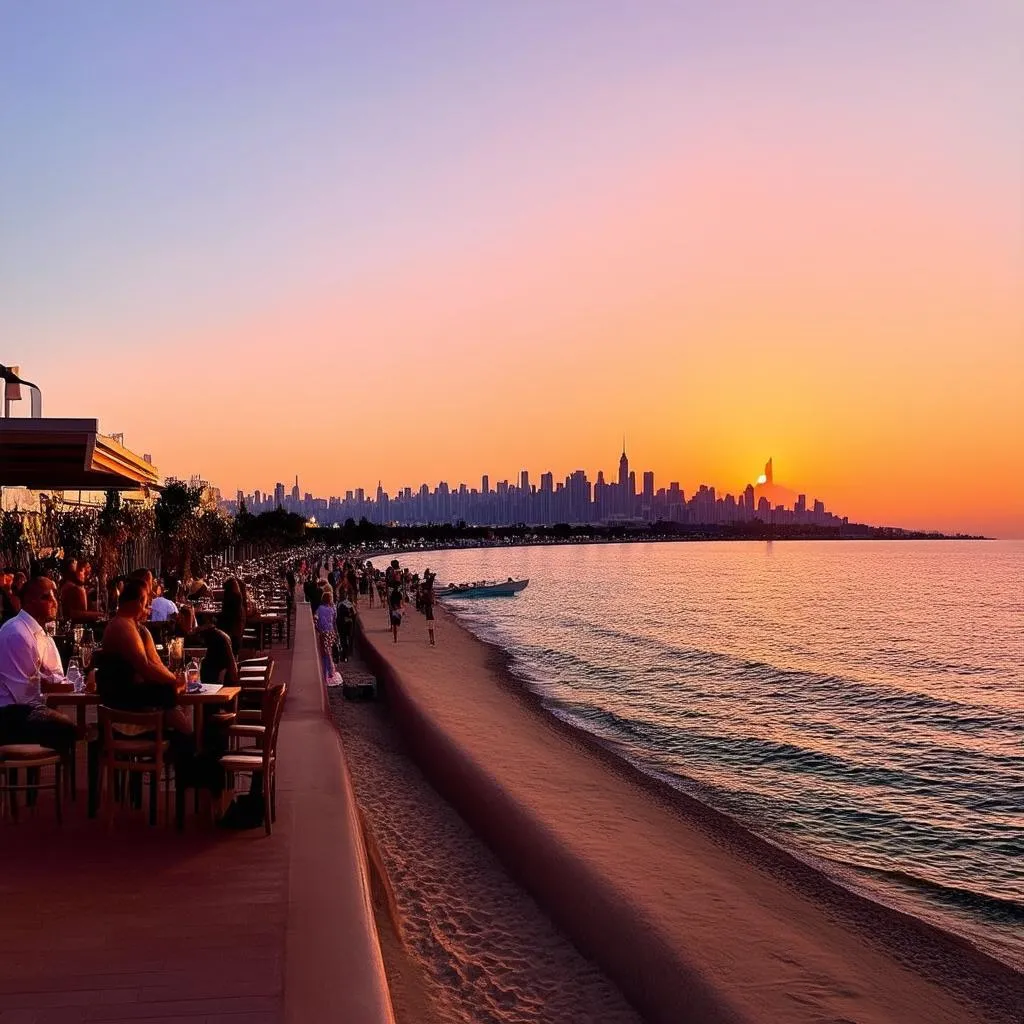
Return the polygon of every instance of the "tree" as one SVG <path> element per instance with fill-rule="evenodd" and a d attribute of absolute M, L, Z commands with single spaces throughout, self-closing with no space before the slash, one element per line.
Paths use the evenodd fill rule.
<path fill-rule="evenodd" d="M 202 524 L 200 520 L 200 508 L 203 490 L 202 486 L 193 486 L 180 481 L 173 481 L 167 484 L 154 505 L 154 514 L 158 541 L 165 564 L 179 568 L 183 578 L 191 576 L 193 553 L 202 553 Z"/>

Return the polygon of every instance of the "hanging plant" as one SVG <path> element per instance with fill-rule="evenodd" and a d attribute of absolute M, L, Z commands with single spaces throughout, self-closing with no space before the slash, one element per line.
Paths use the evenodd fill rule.
<path fill-rule="evenodd" d="M 21 566 L 25 550 L 25 532 L 22 512 L 15 510 L 7 511 L 0 511 L 0 555 L 5 565 Z"/>
<path fill-rule="evenodd" d="M 55 546 L 62 550 L 64 557 L 80 558 L 84 555 L 91 552 L 95 545 L 97 518 L 96 510 L 85 508 L 65 508 L 53 507 L 50 512 L 51 526 Z"/>

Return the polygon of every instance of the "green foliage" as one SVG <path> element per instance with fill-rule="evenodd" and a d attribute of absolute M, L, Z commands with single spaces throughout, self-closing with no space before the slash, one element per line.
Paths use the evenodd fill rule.
<path fill-rule="evenodd" d="M 23 515 L 19 510 L 0 511 L 0 557 L 4 564 L 17 566 L 21 564 L 26 551 L 25 534 Z"/>
<path fill-rule="evenodd" d="M 222 552 L 234 542 L 236 533 L 236 524 L 227 514 L 217 509 L 210 508 L 203 511 L 200 517 L 200 533 L 201 545 L 205 554 L 214 554 Z"/>
<path fill-rule="evenodd" d="M 200 512 L 203 487 L 190 485 L 180 481 L 173 481 L 166 485 L 153 508 L 157 537 L 165 567 L 173 567 L 186 576 L 191 574 L 191 565 L 193 554 L 202 555 L 203 527 Z"/>
<path fill-rule="evenodd" d="M 97 521 L 98 517 L 96 511 L 90 508 L 52 508 L 50 514 L 55 542 L 55 547 L 61 548 L 65 557 L 80 557 L 91 554 L 95 546 Z"/>

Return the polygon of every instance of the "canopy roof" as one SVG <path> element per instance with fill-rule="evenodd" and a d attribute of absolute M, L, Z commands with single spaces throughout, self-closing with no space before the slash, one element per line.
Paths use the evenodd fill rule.
<path fill-rule="evenodd" d="M 21 486 L 37 490 L 130 490 L 159 486 L 159 474 L 155 467 L 111 438 L 100 433 L 96 419 L 31 418 L 0 418 L 0 486 Z"/>

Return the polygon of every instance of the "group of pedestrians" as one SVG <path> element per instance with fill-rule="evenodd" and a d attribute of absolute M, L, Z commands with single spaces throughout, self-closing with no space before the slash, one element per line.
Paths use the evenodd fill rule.
<path fill-rule="evenodd" d="M 398 642 L 399 629 L 403 620 L 403 608 L 412 602 L 417 610 L 423 614 L 427 625 L 429 644 L 435 647 L 434 614 L 434 582 L 437 576 L 427 568 L 422 579 L 417 574 L 413 574 L 407 569 L 402 569 L 398 560 L 393 558 L 383 577 L 383 591 L 387 596 L 387 609 L 394 642 Z"/>
<path fill-rule="evenodd" d="M 335 557 L 319 564 L 311 571 L 305 560 L 297 567 L 295 584 L 302 584 L 304 596 L 313 613 L 319 651 L 325 681 L 328 686 L 343 686 L 343 677 L 337 666 L 337 662 L 347 662 L 353 649 L 355 625 L 360 595 L 369 596 L 372 607 L 372 565 Z"/>
<path fill-rule="evenodd" d="M 373 609 L 377 601 L 387 615 L 394 642 L 397 644 L 407 605 L 412 604 L 426 619 L 429 645 L 436 645 L 434 622 L 434 582 L 437 576 L 428 569 L 421 578 L 402 567 L 395 558 L 383 572 L 374 568 L 371 562 L 337 556 L 330 556 L 316 560 L 298 559 L 284 569 L 291 598 L 300 590 L 314 617 L 318 651 L 327 686 L 343 685 L 343 676 L 338 664 L 348 661 L 353 649 L 356 623 L 361 598 Z"/>

